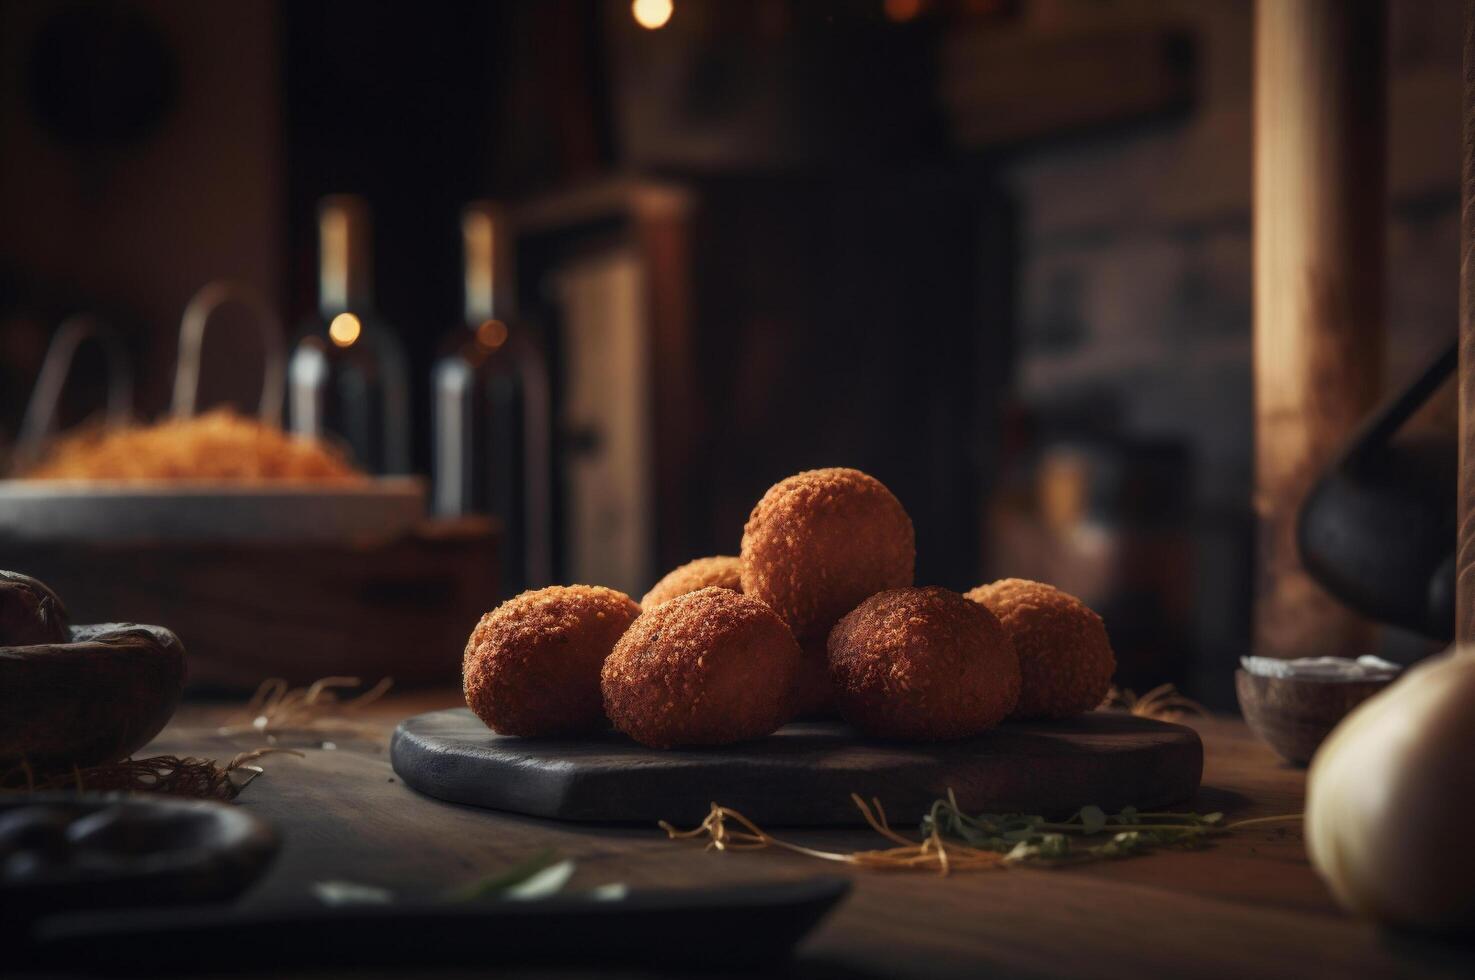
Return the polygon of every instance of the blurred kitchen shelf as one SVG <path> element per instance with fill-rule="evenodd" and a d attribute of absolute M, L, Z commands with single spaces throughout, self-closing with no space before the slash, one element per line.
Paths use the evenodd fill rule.
<path fill-rule="evenodd" d="M 356 676 L 370 683 L 389 675 L 399 687 L 456 684 L 466 639 L 480 616 L 500 602 L 496 563 L 501 527 L 484 518 L 426 522 L 408 534 L 385 542 L 342 541 L 297 543 L 178 541 L 103 544 L 0 540 L 0 567 L 20 570 L 47 583 L 65 597 L 73 622 L 132 621 L 164 625 L 179 634 L 188 654 L 188 686 L 194 690 L 250 690 L 271 676 L 299 685 L 329 675 Z"/>
<path fill-rule="evenodd" d="M 1170 370 L 1164 367 L 1182 357 L 1182 349 L 1172 342 L 1172 337 L 1154 337 L 1092 347 L 1085 353 L 1075 352 L 1057 356 L 1038 356 L 1021 370 L 1018 385 L 1025 394 L 1045 395 L 1064 388 L 1085 388 L 1125 376 L 1169 374 L 1195 376 L 1245 367 L 1252 349 L 1248 337 L 1213 337 L 1194 346 L 1189 366 Z"/>
<path fill-rule="evenodd" d="M 986 25 L 956 32 L 943 41 L 939 87 L 956 143 L 971 150 L 991 150 L 1184 111 L 1194 103 L 1196 83 L 1196 44 L 1190 30 L 1174 25 L 1121 25 L 1082 30 L 1048 31 L 1027 27 L 1002 30 Z"/>
<path fill-rule="evenodd" d="M 659 572 L 691 557 L 687 511 L 691 452 L 701 430 L 694 381 L 691 303 L 692 221 L 699 202 L 691 189 L 679 183 L 623 176 L 579 184 L 520 203 L 509 212 L 518 252 L 518 293 L 523 317 L 541 324 L 553 367 L 556 428 L 562 433 L 555 456 L 560 477 L 559 566 L 565 580 L 594 582 L 640 594 Z"/>

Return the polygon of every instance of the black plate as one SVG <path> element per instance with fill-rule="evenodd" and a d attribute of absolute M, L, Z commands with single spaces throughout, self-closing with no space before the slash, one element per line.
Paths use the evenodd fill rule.
<path fill-rule="evenodd" d="M 71 915 L 40 921 L 30 944 L 21 948 L 21 960 L 61 968 L 156 974 L 169 971 L 299 970 L 306 967 L 473 966 L 490 972 L 510 964 L 636 965 L 730 970 L 780 961 L 849 892 L 848 879 L 825 877 L 792 882 L 696 890 L 635 891 L 616 901 L 561 895 L 536 901 L 496 901 L 454 904 L 401 903 L 332 908 L 318 906 L 241 910 L 218 908 Z"/>
<path fill-rule="evenodd" d="M 278 838 L 267 824 L 240 808 L 217 802 L 113 793 L 0 793 L 0 820 L 28 807 L 48 808 L 67 821 L 67 833 L 92 827 L 92 837 L 68 845 L 65 855 L 21 872 L 16 852 L 0 855 L 0 936 L 25 928 L 28 922 L 44 915 L 71 910 L 186 904 L 235 898 L 258 878 L 278 849 Z M 110 815 L 129 822 L 99 827 Z"/>

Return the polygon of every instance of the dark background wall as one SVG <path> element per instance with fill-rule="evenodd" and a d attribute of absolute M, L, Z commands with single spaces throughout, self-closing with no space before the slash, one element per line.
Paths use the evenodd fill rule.
<path fill-rule="evenodd" d="M 919 578 L 962 588 L 993 574 L 1035 574 L 1069 585 L 1106 612 L 1133 684 L 1175 678 L 1215 703 L 1227 702 L 1229 667 L 1248 648 L 1250 543 L 1250 4 L 1236 0 L 681 1 L 663 30 L 640 29 L 622 0 L 367 4 L 326 0 L 221 5 L 145 0 L 0 2 L 0 456 L 10 441 L 50 330 L 69 311 L 99 309 L 117 323 L 139 367 L 139 415 L 153 418 L 167 402 L 179 312 L 197 287 L 223 276 L 260 288 L 294 327 L 315 307 L 315 201 L 325 193 L 360 192 L 374 208 L 378 304 L 399 330 L 414 367 L 417 461 L 428 459 L 428 365 L 461 310 L 458 209 L 475 196 L 546 208 L 610 179 L 660 182 L 693 201 L 682 274 L 691 345 L 674 402 L 685 432 L 683 497 L 658 508 L 664 558 L 732 550 L 749 506 L 772 480 L 802 467 L 846 463 L 875 471 L 909 504 L 920 532 Z M 1388 386 L 1405 377 L 1454 332 L 1460 71 L 1458 0 L 1391 0 Z M 209 349 L 205 389 L 216 399 L 250 405 L 258 379 L 251 342 L 222 334 Z M 549 277 L 524 281 L 533 328 L 558 348 Z M 95 409 L 98 365 L 85 362 L 68 419 Z M 586 234 L 548 247 L 546 268 L 597 242 Z"/>

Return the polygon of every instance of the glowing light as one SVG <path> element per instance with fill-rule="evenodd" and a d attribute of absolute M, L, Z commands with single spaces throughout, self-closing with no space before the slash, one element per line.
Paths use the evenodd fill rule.
<path fill-rule="evenodd" d="M 904 22 L 912 20 L 920 14 L 923 6 L 923 0 L 884 0 L 883 9 L 886 17 L 894 22 Z"/>
<path fill-rule="evenodd" d="M 496 320 L 486 320 L 478 327 L 475 334 L 478 344 L 489 350 L 496 350 L 504 344 L 508 336 L 508 329 L 503 322 Z"/>
<path fill-rule="evenodd" d="M 633 0 L 631 7 L 632 15 L 639 25 L 649 30 L 656 30 L 666 26 L 674 11 L 673 0 Z"/>
<path fill-rule="evenodd" d="M 337 346 L 346 348 L 354 344 L 360 337 L 362 330 L 362 325 L 358 317 L 350 313 L 340 313 L 331 321 L 328 332 L 330 340 Z"/>

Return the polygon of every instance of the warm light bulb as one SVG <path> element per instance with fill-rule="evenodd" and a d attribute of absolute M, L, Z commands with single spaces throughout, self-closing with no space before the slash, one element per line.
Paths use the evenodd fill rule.
<path fill-rule="evenodd" d="M 508 336 L 508 330 L 505 324 L 497 320 L 488 320 L 480 324 L 475 333 L 477 342 L 484 348 L 491 350 L 499 349 L 505 342 Z"/>
<path fill-rule="evenodd" d="M 362 330 L 360 319 L 351 313 L 340 313 L 331 321 L 328 332 L 330 340 L 337 346 L 346 348 L 354 344 L 360 337 Z"/>
<path fill-rule="evenodd" d="M 656 30 L 665 26 L 672 16 L 674 9 L 672 0 L 633 0 L 631 7 L 633 17 L 640 26 L 650 30 Z"/>
<path fill-rule="evenodd" d="M 894 22 L 907 22 L 917 17 L 921 12 L 923 5 L 922 0 L 884 0 L 883 9 L 886 17 Z"/>

